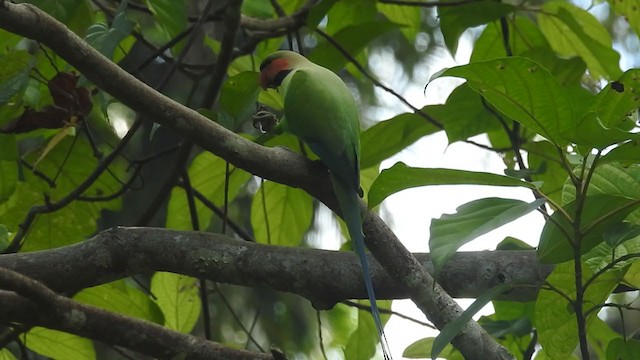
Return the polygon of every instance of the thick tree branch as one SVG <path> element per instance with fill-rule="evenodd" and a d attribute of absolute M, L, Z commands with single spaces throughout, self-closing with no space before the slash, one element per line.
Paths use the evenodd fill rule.
<path fill-rule="evenodd" d="M 272 246 L 241 241 L 220 234 L 180 231 L 155 228 L 119 228 L 104 231 L 90 239 L 75 245 L 44 251 L 1 255 L 0 266 L 18 272 L 43 283 L 57 292 L 72 293 L 91 286 L 138 274 L 146 274 L 156 271 L 166 271 L 204 278 L 217 282 L 256 287 L 263 287 L 298 294 L 307 298 L 318 308 L 326 309 L 345 299 L 368 299 L 359 269 L 359 262 L 354 253 L 301 248 Z M 439 280 L 451 295 L 463 298 L 475 298 L 491 287 L 504 283 L 514 286 L 513 290 L 501 296 L 503 300 L 526 301 L 535 300 L 538 288 L 553 267 L 538 264 L 534 251 L 459 252 L 442 270 Z M 378 263 L 371 259 L 373 279 L 378 297 L 382 299 L 408 298 L 408 293 L 399 284 L 387 275 Z M 415 254 L 422 265 L 432 273 L 433 267 L 428 254 Z"/>
<path fill-rule="evenodd" d="M 46 45 L 98 86 L 134 110 L 145 113 L 148 117 L 235 165 L 261 177 L 303 189 L 333 209 L 337 209 L 335 198 L 326 172 L 320 171 L 310 161 L 283 149 L 275 148 L 266 148 L 250 142 L 214 123 L 198 113 L 163 96 L 135 78 L 104 57 L 59 22 L 32 5 L 1 2 L 0 7 L 0 28 L 38 41 Z M 458 317 L 462 310 L 456 302 L 434 282 L 431 276 L 397 239 L 393 233 L 376 214 L 370 213 L 365 218 L 364 228 L 367 246 L 391 277 L 405 288 L 414 302 L 438 328 L 442 329 L 447 323 Z M 496 359 L 511 358 L 510 354 L 476 323 L 471 321 L 452 342 L 467 359 Z M 353 272 L 360 273 L 360 268 L 353 268 Z"/>
<path fill-rule="evenodd" d="M 159 358 L 183 357 L 189 359 L 273 359 L 272 355 L 228 348 L 197 337 L 173 331 L 151 322 L 131 318 L 79 303 L 65 297 L 58 295 L 41 283 L 18 273 L 0 267 L 0 289 L 11 290 L 7 291 L 0 290 L 0 319 L 13 322 L 42 326 L 101 341 L 107 344 L 120 346 Z"/>

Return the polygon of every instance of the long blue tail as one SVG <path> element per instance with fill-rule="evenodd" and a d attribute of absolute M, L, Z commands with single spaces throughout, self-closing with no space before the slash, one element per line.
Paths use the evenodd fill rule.
<path fill-rule="evenodd" d="M 390 360 L 391 358 L 389 346 L 387 342 L 376 301 L 367 257 L 365 252 L 364 237 L 362 230 L 362 217 L 359 204 L 359 198 L 356 190 L 349 186 L 341 179 L 332 175 L 332 180 L 338 201 L 343 214 L 343 218 L 346 224 L 356 252 L 359 258 L 363 271 L 363 276 L 367 292 L 371 305 L 372 314 L 380 339 L 382 349 L 385 360 Z"/>

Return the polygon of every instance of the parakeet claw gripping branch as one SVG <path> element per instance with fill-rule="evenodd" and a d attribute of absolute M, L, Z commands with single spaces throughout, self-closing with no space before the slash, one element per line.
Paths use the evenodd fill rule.
<path fill-rule="evenodd" d="M 278 51 L 267 57 L 260 66 L 260 83 L 263 88 L 278 88 L 284 99 L 284 117 L 278 125 L 284 131 L 290 132 L 305 142 L 330 170 L 333 186 L 343 218 L 362 266 L 366 288 L 371 305 L 373 318 L 379 334 L 385 360 L 391 358 L 377 306 L 364 245 L 364 236 L 362 230 L 362 216 L 359 204 L 360 182 L 360 167 L 359 114 L 356 102 L 345 83 L 333 72 L 308 60 L 295 52 L 287 51 Z"/>

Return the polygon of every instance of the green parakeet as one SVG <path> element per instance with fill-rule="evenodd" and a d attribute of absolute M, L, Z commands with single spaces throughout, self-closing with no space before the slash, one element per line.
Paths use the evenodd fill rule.
<path fill-rule="evenodd" d="M 359 168 L 360 142 L 359 114 L 356 102 L 345 83 L 332 71 L 313 63 L 297 53 L 289 51 L 277 51 L 266 58 L 260 65 L 260 81 L 263 88 L 278 88 L 284 99 L 284 117 L 279 125 L 282 130 L 293 134 L 306 143 L 329 169 L 333 185 L 345 223 L 362 266 L 366 288 L 371 305 L 373 318 L 379 334 L 385 359 L 390 359 L 388 346 L 377 306 L 363 240 L 362 217 L 359 204 L 360 176 Z"/>

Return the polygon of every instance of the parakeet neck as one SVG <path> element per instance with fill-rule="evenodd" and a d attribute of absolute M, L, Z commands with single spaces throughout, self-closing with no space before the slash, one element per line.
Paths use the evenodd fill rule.
<path fill-rule="evenodd" d="M 276 75 L 274 78 L 272 83 L 273 87 L 279 87 L 282 83 L 285 78 L 294 70 L 291 69 L 285 69 L 287 70 L 282 70 L 276 74 Z"/>

